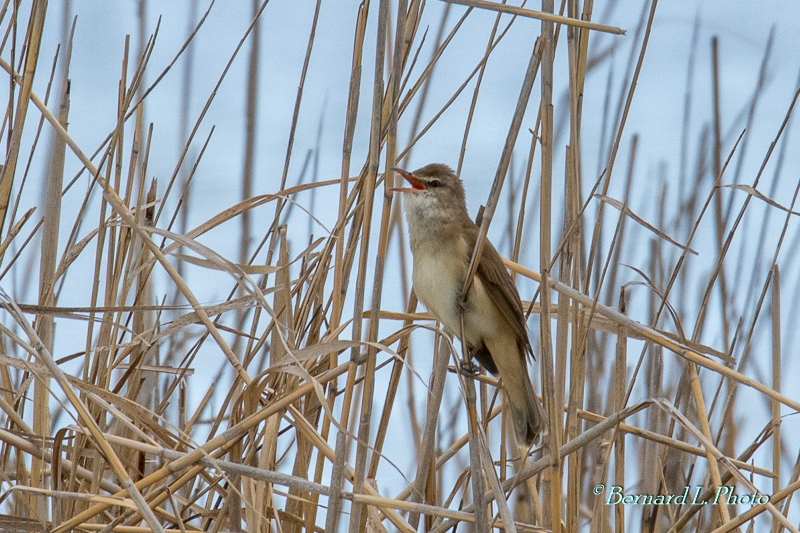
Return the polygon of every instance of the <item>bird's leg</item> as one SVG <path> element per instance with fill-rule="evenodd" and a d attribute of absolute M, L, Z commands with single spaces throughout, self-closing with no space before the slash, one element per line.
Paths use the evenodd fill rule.
<path fill-rule="evenodd" d="M 467 310 L 467 296 L 463 294 L 456 298 L 460 310 L 459 315 L 461 326 L 463 351 L 464 359 L 460 361 L 460 373 L 464 376 L 474 378 L 480 374 L 480 367 L 472 361 L 474 348 L 465 342 L 463 335 L 464 333 L 464 315 Z"/>
<path fill-rule="evenodd" d="M 460 361 L 460 372 L 463 376 L 468 377 L 477 377 L 480 373 L 480 367 L 470 359 L 468 360 Z"/>

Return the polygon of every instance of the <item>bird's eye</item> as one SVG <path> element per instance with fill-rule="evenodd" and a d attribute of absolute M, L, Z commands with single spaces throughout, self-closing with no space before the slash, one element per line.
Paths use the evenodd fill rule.
<path fill-rule="evenodd" d="M 434 179 L 429 182 L 429 187 L 434 188 L 436 188 L 440 186 L 440 181 L 436 179 Z"/>

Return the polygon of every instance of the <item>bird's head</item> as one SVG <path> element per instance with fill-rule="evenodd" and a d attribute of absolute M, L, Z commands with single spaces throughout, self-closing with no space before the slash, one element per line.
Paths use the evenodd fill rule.
<path fill-rule="evenodd" d="M 411 208 L 415 211 L 423 209 L 429 217 L 435 213 L 445 216 L 461 215 L 466 212 L 465 192 L 461 181 L 451 168 L 446 165 L 438 163 L 433 163 L 412 172 L 397 168 L 392 169 L 402 176 L 412 187 L 393 188 L 394 191 L 405 193 L 407 209 Z"/>

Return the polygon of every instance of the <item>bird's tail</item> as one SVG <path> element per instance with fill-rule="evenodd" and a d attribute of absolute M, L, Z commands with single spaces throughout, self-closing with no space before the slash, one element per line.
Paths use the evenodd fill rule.
<path fill-rule="evenodd" d="M 508 403 L 516 435 L 521 443 L 529 446 L 537 441 L 545 429 L 546 421 L 543 408 L 534 391 L 527 369 L 527 365 L 523 353 L 514 341 L 512 346 L 508 346 L 510 338 L 506 336 L 496 343 L 487 342 L 487 346 L 492 355 L 503 383 L 504 394 Z"/>
<path fill-rule="evenodd" d="M 545 432 L 546 424 L 546 419 L 542 405 L 535 393 L 530 379 L 525 368 L 524 379 L 527 391 L 524 405 L 517 406 L 510 402 L 514 423 L 518 436 L 527 447 L 538 441 L 540 435 Z"/>

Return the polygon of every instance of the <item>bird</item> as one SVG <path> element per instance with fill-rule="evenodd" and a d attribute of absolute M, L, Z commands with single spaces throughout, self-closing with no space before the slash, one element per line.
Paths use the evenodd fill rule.
<path fill-rule="evenodd" d="M 433 163 L 411 172 L 398 168 L 391 169 L 403 177 L 411 186 L 392 189 L 403 194 L 405 211 L 413 260 L 413 287 L 418 298 L 443 326 L 447 332 L 459 338 L 472 356 L 489 372 L 500 377 L 518 441 L 529 446 L 537 441 L 545 426 L 544 412 L 529 377 L 526 357 L 533 354 L 519 293 L 498 252 L 487 239 L 466 298 L 461 298 L 471 259 L 480 228 L 470 218 L 466 204 L 466 194 L 461 180 L 448 165 Z M 464 323 L 462 339 L 461 317 L 462 311 Z"/>

